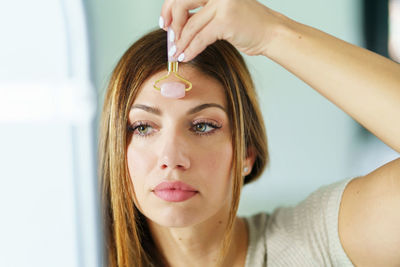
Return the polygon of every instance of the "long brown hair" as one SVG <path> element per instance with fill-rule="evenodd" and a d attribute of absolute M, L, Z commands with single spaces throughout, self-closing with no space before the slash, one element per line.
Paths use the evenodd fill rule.
<path fill-rule="evenodd" d="M 144 81 L 154 74 L 165 69 L 167 64 L 166 43 L 166 33 L 162 30 L 156 30 L 147 34 L 133 44 L 122 57 L 114 70 L 105 96 L 100 127 L 99 168 L 104 224 L 106 266 L 162 266 L 166 264 L 164 259 L 154 243 L 143 215 L 138 210 L 133 203 L 134 191 L 127 167 L 126 153 L 128 142 L 128 117 L 129 111 Z M 232 167 L 233 179 L 232 200 L 226 232 L 221 244 L 220 263 L 225 256 L 230 244 L 233 225 L 236 217 L 242 186 L 258 178 L 264 169 L 268 161 L 268 156 L 266 134 L 253 83 L 245 63 L 239 52 L 226 41 L 217 41 L 190 62 L 186 63 L 219 81 L 224 87 L 228 104 L 228 111 L 232 132 L 232 145 L 233 151 Z M 249 148 L 256 156 L 254 165 L 250 174 L 243 178 L 242 173 L 244 159 Z"/>

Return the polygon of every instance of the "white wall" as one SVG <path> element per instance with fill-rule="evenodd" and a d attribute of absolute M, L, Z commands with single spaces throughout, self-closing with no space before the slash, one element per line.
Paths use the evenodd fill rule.
<path fill-rule="evenodd" d="M 2 2 L 0 10 L 0 192 L 0 266 L 15 267 L 37 266 L 50 267 L 98 266 L 98 255 L 97 216 L 95 195 L 94 152 L 94 132 L 92 126 L 94 119 L 96 100 L 94 92 L 89 80 L 89 56 L 87 50 L 85 19 L 81 1 L 27 0 Z"/>

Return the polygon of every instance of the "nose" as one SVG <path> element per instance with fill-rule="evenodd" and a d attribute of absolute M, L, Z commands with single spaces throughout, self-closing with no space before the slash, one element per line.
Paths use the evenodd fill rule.
<path fill-rule="evenodd" d="M 175 133 L 164 136 L 163 141 L 160 147 L 160 154 L 159 161 L 158 165 L 159 165 L 161 169 L 172 169 L 187 170 L 190 166 L 190 160 L 187 152 L 188 148 L 188 143 L 184 141 L 182 136 L 179 136 L 175 131 Z"/>

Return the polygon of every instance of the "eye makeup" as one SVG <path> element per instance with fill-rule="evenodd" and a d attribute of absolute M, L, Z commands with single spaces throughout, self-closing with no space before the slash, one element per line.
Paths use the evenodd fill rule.
<path fill-rule="evenodd" d="M 207 136 L 212 134 L 222 128 L 222 124 L 213 120 L 200 119 L 194 121 L 190 123 L 189 131 L 194 134 L 200 136 Z M 128 126 L 128 131 L 132 133 L 134 136 L 141 137 L 148 137 L 159 131 L 156 126 L 153 126 L 151 122 L 145 121 L 137 121 Z"/>

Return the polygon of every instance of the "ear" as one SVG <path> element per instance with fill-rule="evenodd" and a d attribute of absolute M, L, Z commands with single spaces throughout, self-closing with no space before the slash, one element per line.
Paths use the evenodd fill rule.
<path fill-rule="evenodd" d="M 256 157 L 256 151 L 254 147 L 252 146 L 250 147 L 248 147 L 246 153 L 247 154 L 245 160 L 244 158 L 243 167 L 243 176 L 246 176 L 251 173 Z"/>

